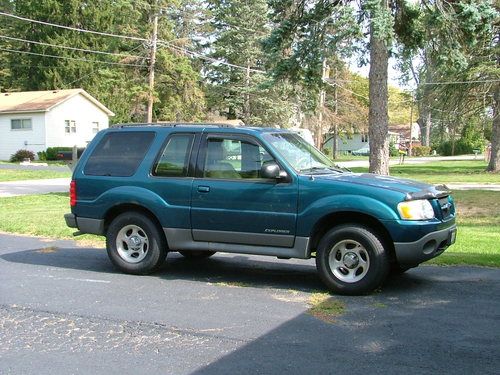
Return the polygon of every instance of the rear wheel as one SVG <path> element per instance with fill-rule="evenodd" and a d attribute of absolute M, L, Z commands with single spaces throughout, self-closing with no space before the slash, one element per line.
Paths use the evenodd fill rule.
<path fill-rule="evenodd" d="M 354 295 L 368 293 L 377 288 L 385 279 L 389 270 L 389 264 L 386 252 L 377 234 L 372 230 L 356 224 L 350 224 L 336 227 L 327 232 L 320 241 L 317 251 L 316 264 L 320 277 L 330 290 L 339 294 Z"/>
<path fill-rule="evenodd" d="M 185 257 L 191 259 L 203 259 L 208 258 L 215 254 L 217 252 L 213 251 L 203 251 L 199 250 L 193 251 L 182 251 L 182 250 L 178 252 Z"/>
<path fill-rule="evenodd" d="M 126 212 L 116 217 L 111 223 L 107 231 L 106 242 L 108 255 L 114 266 L 124 272 L 134 274 L 147 274 L 156 270 L 164 261 L 167 253 L 165 248 L 167 247 L 165 237 L 156 224 L 147 216 L 143 214 L 135 212 Z"/>

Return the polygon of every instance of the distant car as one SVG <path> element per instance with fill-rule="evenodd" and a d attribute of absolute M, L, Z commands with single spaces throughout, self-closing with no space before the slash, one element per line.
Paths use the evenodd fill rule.
<path fill-rule="evenodd" d="M 364 147 L 357 150 L 353 150 L 351 153 L 352 155 L 359 156 L 369 156 L 370 152 L 370 151 L 369 147 Z"/>

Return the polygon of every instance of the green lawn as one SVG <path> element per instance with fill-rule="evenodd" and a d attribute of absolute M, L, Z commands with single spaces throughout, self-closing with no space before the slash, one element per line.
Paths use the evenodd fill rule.
<path fill-rule="evenodd" d="M 0 169 L 0 182 L 10 181 L 31 180 L 41 179 L 62 178 L 67 178 L 71 177 L 71 172 L 68 167 L 68 172 L 51 171 L 47 170 L 24 170 L 4 169 Z"/>
<path fill-rule="evenodd" d="M 453 195 L 457 206 L 458 214 L 458 229 L 457 240 L 455 244 L 445 251 L 445 253 L 431 261 L 431 263 L 443 265 L 464 264 L 474 264 L 478 265 L 500 267 L 500 192 L 496 191 L 487 191 L 472 190 L 468 191 L 454 191 Z"/>
<path fill-rule="evenodd" d="M 485 172 L 486 164 L 483 160 L 468 160 L 464 161 L 436 161 L 423 163 L 398 165 L 389 167 L 391 176 L 406 178 L 433 183 L 500 183 L 500 174 Z M 351 168 L 352 172 L 367 172 L 369 168 L 361 167 Z"/>
<path fill-rule="evenodd" d="M 41 236 L 55 238 L 74 239 L 91 243 L 95 243 L 101 247 L 104 243 L 101 236 L 86 235 L 75 237 L 72 235 L 77 229 L 67 227 L 64 220 L 64 214 L 70 212 L 69 198 L 67 193 L 50 193 L 52 194 L 34 195 L 30 195 L 0 198 L 0 231 Z"/>
<path fill-rule="evenodd" d="M 500 267 L 500 192 L 490 191 L 455 191 L 454 196 L 457 204 L 459 229 L 456 243 L 441 256 L 431 261 L 432 264 L 446 265 L 463 264 Z M 0 231 L 36 235 L 57 238 L 72 238 L 97 246 L 104 246 L 103 238 L 98 236 L 86 235 L 74 238 L 71 234 L 76 230 L 66 227 L 63 217 L 64 213 L 69 212 L 69 199 L 67 193 L 54 193 L 52 194 L 0 198 Z"/>

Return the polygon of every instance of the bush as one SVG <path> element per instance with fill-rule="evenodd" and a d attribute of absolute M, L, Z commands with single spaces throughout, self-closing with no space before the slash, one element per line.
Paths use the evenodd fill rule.
<path fill-rule="evenodd" d="M 26 159 L 30 159 L 28 160 L 33 161 L 35 158 L 35 154 L 31 151 L 22 149 L 20 150 L 19 150 L 11 156 L 10 161 L 13 162 L 21 162 L 25 160 Z"/>
<path fill-rule="evenodd" d="M 389 152 L 391 157 L 398 156 L 399 156 L 399 150 L 396 146 L 394 142 L 391 141 L 389 145 Z"/>
<path fill-rule="evenodd" d="M 72 151 L 73 148 L 71 147 L 50 147 L 45 151 L 45 155 L 46 159 L 44 160 L 50 160 L 54 161 L 57 160 L 57 153 L 61 151 Z"/>
<path fill-rule="evenodd" d="M 483 144 L 472 143 L 467 141 L 468 140 L 460 139 L 455 142 L 454 155 L 474 154 L 474 150 L 478 150 L 482 152 L 485 149 Z M 438 148 L 438 154 L 445 156 L 452 156 L 452 141 L 447 141 L 440 144 Z"/>
<path fill-rule="evenodd" d="M 45 161 L 47 160 L 47 156 L 45 151 L 39 151 L 41 152 L 37 152 L 38 158 L 41 161 Z"/>
<path fill-rule="evenodd" d="M 418 156 L 416 157 L 425 156 L 429 156 L 431 152 L 431 147 L 427 146 L 415 146 L 412 148 L 412 152 L 413 156 Z"/>

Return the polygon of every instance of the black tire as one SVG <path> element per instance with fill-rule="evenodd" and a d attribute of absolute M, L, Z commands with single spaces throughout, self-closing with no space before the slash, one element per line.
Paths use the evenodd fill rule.
<path fill-rule="evenodd" d="M 113 220 L 108 228 L 106 236 L 106 244 L 108 256 L 115 267 L 125 273 L 142 275 L 152 273 L 162 265 L 165 260 L 167 253 L 167 246 L 165 236 L 156 223 L 147 216 L 137 212 L 126 212 L 118 216 Z"/>
<path fill-rule="evenodd" d="M 348 295 L 357 295 L 369 293 L 381 285 L 388 275 L 389 269 L 388 257 L 382 242 L 375 232 L 363 226 L 351 224 L 335 227 L 326 233 L 322 238 L 318 246 L 316 258 L 316 266 L 320 277 L 327 287 L 334 293 Z"/>
<path fill-rule="evenodd" d="M 200 250 L 192 251 L 184 251 L 180 250 L 179 253 L 185 257 L 189 259 L 203 259 L 208 258 L 212 256 L 217 252 L 213 251 L 204 251 Z"/>

